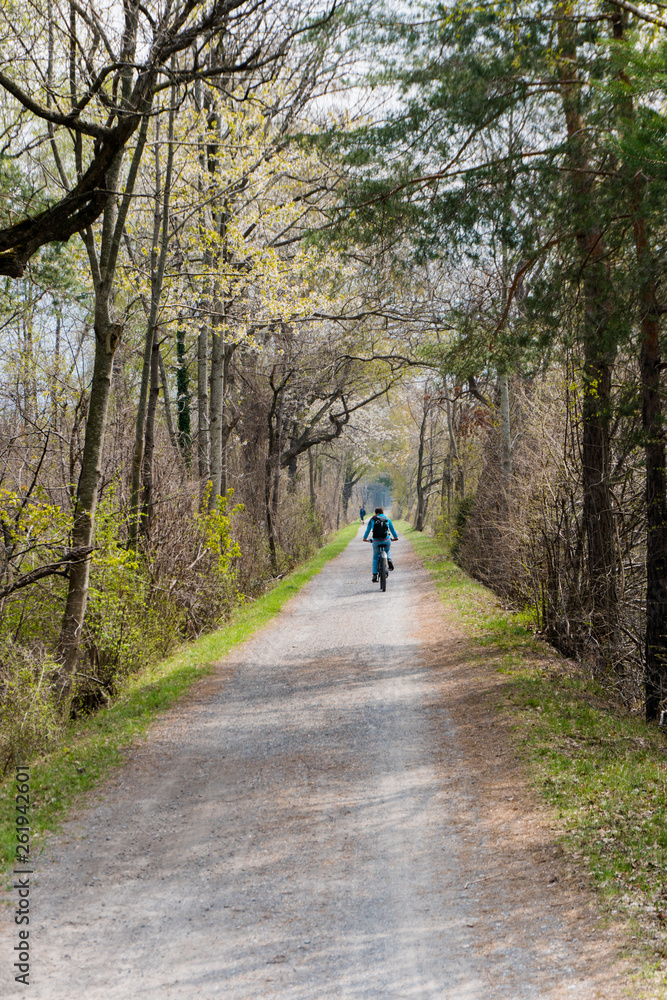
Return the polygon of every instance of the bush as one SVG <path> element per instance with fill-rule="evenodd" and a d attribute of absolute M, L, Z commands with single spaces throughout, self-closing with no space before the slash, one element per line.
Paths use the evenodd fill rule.
<path fill-rule="evenodd" d="M 53 698 L 49 681 L 57 665 L 41 651 L 35 652 L 17 645 L 10 640 L 6 640 L 0 649 L 0 766 L 4 775 L 10 767 L 26 762 L 38 754 L 47 752 L 55 745 L 62 730 L 62 723 Z"/>
<path fill-rule="evenodd" d="M 320 515 L 312 510 L 309 498 L 303 495 L 287 494 L 282 500 L 278 530 L 278 539 L 282 557 L 281 571 L 288 570 L 310 558 L 322 543 L 323 533 Z"/>
<path fill-rule="evenodd" d="M 475 496 L 469 495 L 457 500 L 454 522 L 454 527 L 452 532 L 451 551 L 452 558 L 456 561 L 458 561 L 460 554 L 462 539 L 474 508 Z"/>

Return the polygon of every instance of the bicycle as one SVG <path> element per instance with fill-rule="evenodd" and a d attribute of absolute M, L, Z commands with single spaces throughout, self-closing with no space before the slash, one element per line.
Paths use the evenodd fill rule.
<path fill-rule="evenodd" d="M 380 586 L 382 592 L 386 591 L 386 584 L 389 570 L 388 563 L 388 556 L 386 547 L 387 543 L 382 541 L 378 554 L 378 571 L 377 575 Z M 365 540 L 371 543 L 371 538 Z"/>
<path fill-rule="evenodd" d="M 378 576 L 381 592 L 385 592 L 388 574 L 388 560 L 387 551 L 383 542 L 378 555 Z"/>

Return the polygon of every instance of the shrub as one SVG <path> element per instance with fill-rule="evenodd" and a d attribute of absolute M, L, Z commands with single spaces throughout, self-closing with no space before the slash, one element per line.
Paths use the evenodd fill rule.
<path fill-rule="evenodd" d="M 52 696 L 49 680 L 57 665 L 41 650 L 34 652 L 27 648 L 18 646 L 10 640 L 5 640 L 0 650 L 0 766 L 4 775 L 11 766 L 30 760 L 37 754 L 47 752 L 56 742 L 62 730 L 62 723 Z"/>
<path fill-rule="evenodd" d="M 462 538 L 474 508 L 475 499 L 473 495 L 468 495 L 457 501 L 456 510 L 454 521 L 454 527 L 452 532 L 451 553 L 453 559 L 457 561 L 460 553 Z"/>

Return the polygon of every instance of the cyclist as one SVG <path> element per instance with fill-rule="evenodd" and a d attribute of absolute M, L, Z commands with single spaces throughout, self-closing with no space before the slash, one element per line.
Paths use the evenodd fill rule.
<path fill-rule="evenodd" d="M 377 582 L 379 554 L 382 547 L 386 548 L 389 570 L 393 570 L 394 566 L 390 556 L 391 540 L 396 541 L 398 537 L 391 520 L 385 516 L 382 507 L 376 507 L 374 514 L 369 521 L 362 541 L 372 541 L 368 536 L 372 532 L 373 551 L 372 574 L 372 582 Z"/>

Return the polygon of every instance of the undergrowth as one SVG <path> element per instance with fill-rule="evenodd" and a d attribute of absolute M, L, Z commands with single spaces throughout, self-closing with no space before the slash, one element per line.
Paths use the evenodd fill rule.
<path fill-rule="evenodd" d="M 400 525 L 430 572 L 445 607 L 472 639 L 472 652 L 504 675 L 498 711 L 511 711 L 517 748 L 537 789 L 555 811 L 562 826 L 563 846 L 573 859 L 586 867 L 591 881 L 608 909 L 632 918 L 633 936 L 648 949 L 653 969 L 660 969 L 667 952 L 667 742 L 663 731 L 630 714 L 600 685 L 584 674 L 577 665 L 563 659 L 531 632 L 532 616 L 503 609 L 490 591 L 472 580 L 448 558 L 440 542 Z"/>
<path fill-rule="evenodd" d="M 37 851 L 45 832 L 57 829 L 67 810 L 83 793 L 98 784 L 111 767 L 122 762 L 124 749 L 145 732 L 157 713 L 168 709 L 195 681 L 213 670 L 216 663 L 235 646 L 246 639 L 278 613 L 289 599 L 329 561 L 341 552 L 358 531 L 358 522 L 342 529 L 305 564 L 280 581 L 260 598 L 236 611 L 227 626 L 183 647 L 167 659 L 129 680 L 113 704 L 91 716 L 79 719 L 70 724 L 58 749 L 21 762 L 30 765 L 30 818 L 33 852 Z M 15 832 L 14 779 L 10 774 L 0 786 L 0 865 L 7 869 L 13 861 L 15 848 Z"/>

